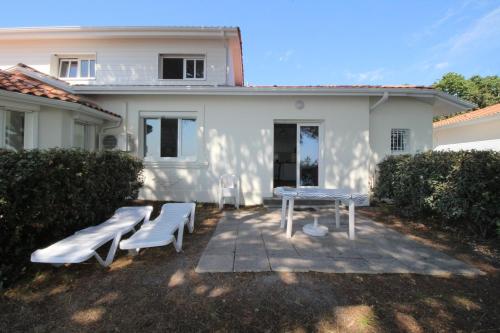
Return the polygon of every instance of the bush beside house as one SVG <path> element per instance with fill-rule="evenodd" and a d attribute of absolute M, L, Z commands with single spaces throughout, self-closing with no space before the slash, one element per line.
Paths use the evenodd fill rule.
<path fill-rule="evenodd" d="M 491 151 L 462 151 L 458 152 L 430 152 L 413 155 L 390 156 L 378 164 L 379 172 L 376 186 L 374 190 L 375 197 L 391 199 L 401 215 L 412 217 L 435 216 L 444 224 L 484 237 L 500 236 L 500 153 Z"/>
<path fill-rule="evenodd" d="M 126 199 L 136 197 L 142 184 L 142 173 L 143 165 L 141 161 L 121 152 L 101 152 L 97 153 L 75 150 L 51 149 L 16 152 L 0 150 L 0 286 L 17 278 L 29 261 L 31 252 L 38 248 L 45 247 L 54 242 L 71 234 L 81 228 L 98 223 L 111 215 L 116 208 L 123 205 Z"/>

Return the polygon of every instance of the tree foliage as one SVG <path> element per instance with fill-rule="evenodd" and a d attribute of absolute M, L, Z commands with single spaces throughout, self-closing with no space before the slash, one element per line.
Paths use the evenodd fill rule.
<path fill-rule="evenodd" d="M 461 74 L 451 72 L 444 75 L 441 79 L 434 83 L 434 87 L 450 94 L 477 104 L 480 109 L 494 104 L 500 103 L 500 77 L 496 75 L 492 76 L 484 76 L 474 75 L 467 79 Z"/>
<path fill-rule="evenodd" d="M 393 201 L 400 214 L 413 217 L 426 216 L 434 216 L 444 225 L 450 226 L 484 237 L 500 237 L 500 153 L 492 151 L 431 152 L 412 155 L 405 155 L 389 156 L 378 164 L 378 178 L 374 191 L 375 197 L 382 199 L 387 198 Z"/>

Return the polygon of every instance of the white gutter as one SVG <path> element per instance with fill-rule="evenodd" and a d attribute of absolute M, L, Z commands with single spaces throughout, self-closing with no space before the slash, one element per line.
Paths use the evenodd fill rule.
<path fill-rule="evenodd" d="M 76 111 L 91 115 L 97 118 L 106 120 L 111 121 L 121 121 L 121 117 L 118 117 L 102 111 L 97 110 L 93 108 L 77 103 L 58 100 L 37 96 L 2 90 L 0 90 L 0 97 L 14 102 L 19 102 L 19 101 L 31 104 L 55 107 L 63 109 L 68 110 Z"/>
<path fill-rule="evenodd" d="M 288 87 L 284 86 L 270 87 L 207 86 L 184 86 L 150 85 L 89 85 L 85 86 L 81 85 L 79 86 L 72 86 L 76 93 L 81 94 L 104 95 L 108 94 L 115 95 L 125 94 L 130 95 L 158 94 L 167 95 L 231 95 L 240 96 L 263 95 L 269 96 L 278 95 L 309 96 L 382 96 L 386 92 L 394 97 L 412 97 L 435 98 L 445 101 L 465 109 L 475 108 L 475 104 L 460 99 L 454 96 L 432 89 L 404 88 L 386 88 L 382 87 L 378 88 L 334 87 Z"/>
<path fill-rule="evenodd" d="M 389 93 L 387 92 L 388 91 L 384 92 L 382 97 L 372 106 L 370 107 L 370 111 L 374 110 L 379 106 L 386 102 L 387 101 L 389 97 Z"/>

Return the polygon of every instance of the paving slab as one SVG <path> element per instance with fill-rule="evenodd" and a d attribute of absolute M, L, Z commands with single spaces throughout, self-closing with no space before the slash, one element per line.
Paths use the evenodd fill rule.
<path fill-rule="evenodd" d="M 236 254 L 234 262 L 234 272 L 256 272 L 269 271 L 271 270 L 268 257 L 266 255 L 260 256 L 240 255 Z"/>
<path fill-rule="evenodd" d="M 199 262 L 195 270 L 198 273 L 225 272 L 233 272 L 234 266 L 234 255 L 220 255 L 206 254 L 204 253 L 201 257 Z"/>
<path fill-rule="evenodd" d="M 269 257 L 270 266 L 273 271 L 284 272 L 309 272 L 312 264 L 312 262 L 310 259 L 298 258 L 291 258 L 283 257 L 285 258 L 275 257 Z"/>
<path fill-rule="evenodd" d="M 310 211 L 294 211 L 294 233 L 291 239 L 286 238 L 285 230 L 280 227 L 281 209 L 244 211 L 244 210 L 226 212 L 219 222 L 196 268 L 196 272 L 249 272 L 270 271 L 302 272 L 313 271 L 331 273 L 356 273 L 371 274 L 394 273 L 411 273 L 437 275 L 446 274 L 455 274 L 474 275 L 483 273 L 477 269 L 420 243 L 408 236 L 391 229 L 380 223 L 364 218 L 356 218 L 356 240 L 350 240 L 348 236 L 348 218 L 346 210 L 342 210 L 340 228 L 336 228 L 333 209 L 322 208 L 319 223 L 328 227 L 329 231 L 325 237 L 314 237 L 304 234 L 301 227 L 313 221 Z"/>

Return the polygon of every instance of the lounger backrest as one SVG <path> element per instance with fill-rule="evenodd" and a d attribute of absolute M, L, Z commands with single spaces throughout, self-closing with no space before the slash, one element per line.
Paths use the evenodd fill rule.
<path fill-rule="evenodd" d="M 180 217 L 187 218 L 191 213 L 193 209 L 194 205 L 195 204 L 189 203 L 168 203 L 163 205 L 160 214 L 157 219 L 158 220 L 162 220 L 169 217 L 171 218 L 174 217 Z"/>

